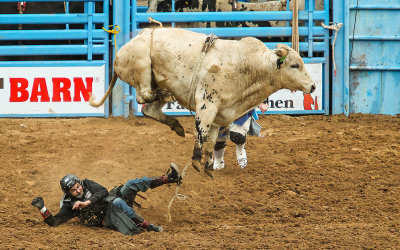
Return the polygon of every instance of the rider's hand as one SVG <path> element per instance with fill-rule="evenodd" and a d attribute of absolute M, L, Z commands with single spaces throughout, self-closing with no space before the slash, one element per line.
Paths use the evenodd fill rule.
<path fill-rule="evenodd" d="M 80 201 L 75 202 L 75 203 L 72 208 L 74 210 L 83 208 L 91 204 L 91 202 L 92 201 L 88 200 L 84 202 Z"/>
<path fill-rule="evenodd" d="M 42 198 L 43 197 L 37 197 L 33 199 L 31 203 L 31 205 L 38 208 L 38 209 L 42 209 L 44 206 L 44 202 Z"/>

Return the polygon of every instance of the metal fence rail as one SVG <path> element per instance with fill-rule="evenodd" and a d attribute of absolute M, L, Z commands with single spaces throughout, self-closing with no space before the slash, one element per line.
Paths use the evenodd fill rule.
<path fill-rule="evenodd" d="M 26 12 L 18 14 L 13 13 L 5 14 L 0 14 L 0 69 L 10 67 L 25 67 L 29 68 L 42 67 L 81 67 L 104 66 L 105 70 L 104 78 L 106 86 L 108 85 L 109 52 L 109 34 L 102 29 L 103 26 L 108 29 L 109 23 L 109 0 L 66 0 L 61 14 L 58 9 L 53 13 L 43 13 L 39 10 L 35 10 L 40 13 L 28 13 Z M 64 113 L 26 114 L 20 113 L 0 114 L 0 116 L 19 116 L 42 116 L 46 117 L 59 116 L 108 116 L 109 112 L 108 107 L 108 103 L 106 103 L 104 112 L 98 113 Z M 34 2 L 39 3 L 44 5 L 49 4 L 63 3 L 63 2 L 52 0 L 25 0 L 28 11 L 30 6 Z M 17 1 L 0 0 L 0 8 L 4 8 L 10 4 L 14 4 L 17 9 Z M 79 6 L 83 8 L 74 8 L 75 13 L 70 13 L 70 5 Z"/>

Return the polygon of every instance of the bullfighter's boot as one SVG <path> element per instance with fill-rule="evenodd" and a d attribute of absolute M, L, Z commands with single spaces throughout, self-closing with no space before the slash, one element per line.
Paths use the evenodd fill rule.
<path fill-rule="evenodd" d="M 225 148 L 223 148 L 219 150 L 214 150 L 214 158 L 213 169 L 215 170 L 219 170 L 225 168 L 224 159 L 224 154 Z"/>
<path fill-rule="evenodd" d="M 182 177 L 178 167 L 175 163 L 171 163 L 170 166 L 170 170 L 169 168 L 166 174 L 160 177 L 152 178 L 152 180 L 150 184 L 150 188 L 152 188 L 152 189 L 160 186 L 164 184 L 175 183 L 176 183 L 179 185 L 182 179 Z"/>
<path fill-rule="evenodd" d="M 247 157 L 245 148 L 245 144 L 241 144 L 243 145 L 236 145 L 236 155 L 239 167 L 244 168 L 247 166 Z"/>

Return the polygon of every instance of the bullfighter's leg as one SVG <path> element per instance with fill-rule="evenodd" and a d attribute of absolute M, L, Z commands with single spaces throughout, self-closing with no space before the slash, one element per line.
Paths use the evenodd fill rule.
<path fill-rule="evenodd" d="M 144 107 L 142 111 L 144 115 L 167 125 L 180 136 L 185 137 L 185 134 L 184 129 L 178 120 L 175 118 L 167 115 L 162 112 L 162 107 L 165 105 L 166 101 L 164 100 L 159 100 L 154 102 L 145 104 Z"/>
<path fill-rule="evenodd" d="M 212 125 L 210 130 L 208 136 L 205 146 L 205 157 L 204 164 L 205 162 L 204 172 L 209 176 L 214 179 L 214 167 L 213 169 L 214 159 L 213 155 L 214 151 L 214 147 L 217 139 L 219 128 L 219 126 Z"/>
<path fill-rule="evenodd" d="M 192 159 L 192 166 L 198 171 L 200 171 L 201 167 L 202 150 L 202 146 L 208 138 L 209 133 L 213 122 L 217 112 L 217 107 L 210 102 L 206 102 L 204 101 L 198 101 L 196 105 L 195 127 L 196 131 L 194 147 Z"/>
<path fill-rule="evenodd" d="M 224 154 L 226 145 L 227 135 L 228 137 L 227 132 L 225 132 L 223 133 L 218 135 L 214 148 L 214 162 L 213 169 L 215 170 L 219 170 L 225 168 L 224 159 Z"/>

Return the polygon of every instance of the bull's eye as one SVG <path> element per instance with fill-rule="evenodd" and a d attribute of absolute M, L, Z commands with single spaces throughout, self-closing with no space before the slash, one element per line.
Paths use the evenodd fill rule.
<path fill-rule="evenodd" d="M 299 68 L 299 64 L 294 64 L 290 66 L 292 67 L 290 68 Z"/>

